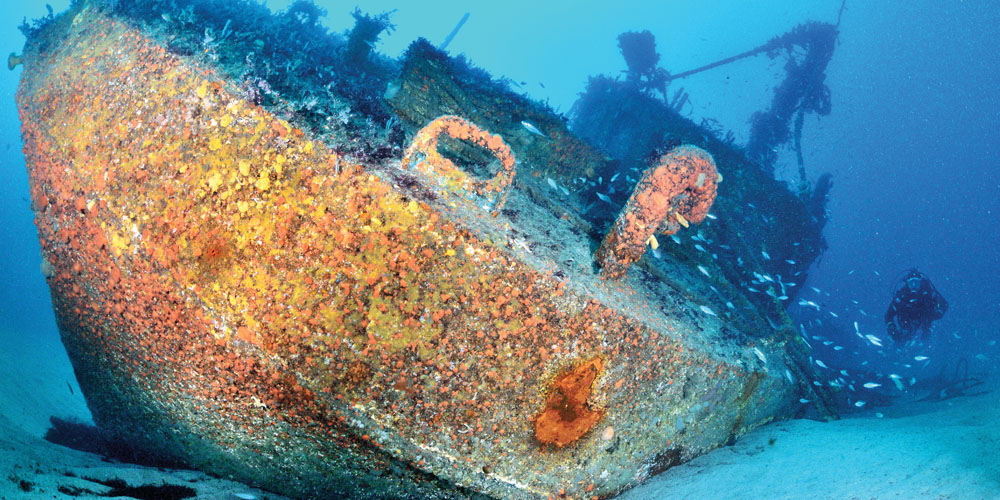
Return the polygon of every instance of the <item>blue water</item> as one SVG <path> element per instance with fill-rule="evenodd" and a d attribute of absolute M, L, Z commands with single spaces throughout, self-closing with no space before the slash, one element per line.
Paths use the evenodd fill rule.
<path fill-rule="evenodd" d="M 818 315 L 791 308 L 807 328 L 848 347 L 842 353 L 818 347 L 816 356 L 829 355 L 831 368 L 852 370 L 875 366 L 890 372 L 910 361 L 909 374 L 918 377 L 965 358 L 976 373 L 996 371 L 1000 348 L 989 341 L 1000 340 L 1000 167 L 1000 50 L 1000 12 L 995 2 L 848 1 L 842 16 L 837 47 L 826 73 L 833 111 L 826 117 L 807 115 L 801 144 L 809 180 L 829 171 L 834 177 L 824 234 L 830 247 L 814 265 L 802 296 L 822 306 Z M 396 30 L 382 37 L 375 49 L 395 58 L 418 36 L 439 44 L 467 11 L 471 17 L 447 48 L 453 54 L 464 53 L 475 65 L 522 84 L 522 91 L 564 113 L 570 108 L 592 74 L 618 74 L 626 68 L 615 39 L 621 32 L 648 30 L 655 34 L 661 66 L 674 74 L 753 48 L 805 21 L 836 22 L 841 0 L 654 2 L 507 1 L 490 3 L 445 1 L 418 4 L 381 0 L 364 2 L 361 9 L 373 13 L 399 9 L 391 16 Z M 61 352 L 47 288 L 39 270 L 39 248 L 28 202 L 28 186 L 13 95 L 21 69 L 0 75 L 0 146 L 3 180 L 0 184 L 0 329 L 0 345 L 31 344 Z M 692 119 L 715 118 L 742 143 L 748 139 L 750 115 L 769 106 L 772 87 L 784 79 L 784 59 L 759 56 L 673 82 L 671 89 L 682 86 L 690 95 Z M 935 326 L 931 345 L 899 349 L 888 340 L 881 321 L 897 273 L 911 266 L 926 273 L 952 306 Z M 24 41 L 16 26 L 20 19 L 44 16 L 43 4 L 14 0 L 6 4 L 5 28 L 0 34 L 0 53 L 20 52 Z M 350 8 L 337 1 L 316 2 L 329 12 L 323 22 L 335 32 L 353 25 Z M 794 180 L 797 168 L 793 152 L 785 146 L 776 165 L 777 177 Z M 884 350 L 854 339 L 854 321 L 861 331 L 884 339 Z M 272 10 L 285 9 L 291 1 L 267 1 Z M 51 1 L 57 13 L 67 7 L 69 1 Z M 928 363 L 912 363 L 917 354 L 929 356 Z M 815 323 L 816 318 L 835 329 L 831 332 Z"/>

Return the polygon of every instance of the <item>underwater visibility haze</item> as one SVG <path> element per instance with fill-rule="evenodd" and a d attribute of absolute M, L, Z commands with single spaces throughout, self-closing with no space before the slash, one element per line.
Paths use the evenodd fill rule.
<path fill-rule="evenodd" d="M 603 498 L 1000 498 L 999 328 L 1000 78 L 1000 12 L 988 2 L 784 1 L 466 3 L 198 0 L 76 0 L 10 4 L 4 122 L 0 271 L 0 498 Z"/>

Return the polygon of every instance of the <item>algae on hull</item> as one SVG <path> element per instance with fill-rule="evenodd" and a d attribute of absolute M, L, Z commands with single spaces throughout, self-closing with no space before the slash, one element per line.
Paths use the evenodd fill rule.
<path fill-rule="evenodd" d="M 564 491 L 573 496 L 614 494 L 659 470 L 714 448 L 755 426 L 795 412 L 802 353 L 785 350 L 797 342 L 794 330 L 772 331 L 751 306 L 724 320 L 699 312 L 715 293 L 693 264 L 680 257 L 646 262 L 619 284 L 601 280 L 592 267 L 593 233 L 568 196 L 550 193 L 543 178 L 572 173 L 574 163 L 536 165 L 546 148 L 517 137 L 515 116 L 490 125 L 510 135 L 519 173 L 506 207 L 496 218 L 467 198 L 450 196 L 392 155 L 383 157 L 366 150 L 391 143 L 391 134 L 370 126 L 345 130 L 362 148 L 338 150 L 353 139 L 322 136 L 296 105 L 300 95 L 278 96 L 265 108 L 248 99 L 245 83 L 207 57 L 171 53 L 160 32 L 83 2 L 29 38 L 18 96 L 33 202 L 61 334 L 95 419 L 101 426 L 202 469 L 296 496 L 413 496 L 538 498 Z M 537 441 L 535 425 L 564 376 L 591 362 L 598 366 L 579 414 L 600 413 L 576 439 L 553 448 Z M 599 164 L 599 154 L 568 133 L 548 131 L 549 137 Z M 540 107 L 525 104 L 537 126 L 549 124 Z M 715 290 L 737 295 L 736 286 L 719 278 Z M 456 144 L 456 160 L 479 153 Z M 751 344 L 768 354 L 763 360 L 753 354 Z"/>

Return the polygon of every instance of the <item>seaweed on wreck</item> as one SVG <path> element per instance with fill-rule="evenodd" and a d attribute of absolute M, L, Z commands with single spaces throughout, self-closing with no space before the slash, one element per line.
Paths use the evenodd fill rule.
<path fill-rule="evenodd" d="M 27 38 L 31 38 L 55 20 L 53 8 L 48 4 L 46 4 L 47 15 L 41 18 L 31 20 L 30 23 L 26 17 L 18 27 L 19 31 Z"/>
<path fill-rule="evenodd" d="M 511 86 L 512 82 L 509 78 L 503 77 L 495 78 L 486 70 L 473 64 L 463 53 L 452 57 L 444 50 L 434 46 L 427 39 L 420 37 L 411 43 L 401 57 L 401 61 L 416 60 L 426 60 L 435 62 L 444 66 L 449 74 L 475 93 L 483 93 L 489 95 L 495 95 L 498 99 L 516 102 L 526 101 L 525 97 L 513 91 Z M 554 110 L 546 103 L 532 101 L 542 112 L 555 114 Z"/>
<path fill-rule="evenodd" d="M 692 342 L 697 350 L 707 350 L 705 355 L 687 349 L 688 343 L 665 338 L 657 342 L 659 330 L 645 325 L 641 313 L 632 318 L 628 314 L 618 314 L 627 303 L 592 294 L 602 301 L 592 300 L 567 322 L 565 302 L 555 302 L 553 298 L 563 295 L 563 284 L 577 275 L 569 276 L 559 270 L 551 274 L 555 280 L 537 278 L 538 266 L 520 266 L 516 256 L 505 255 L 503 251 L 489 252 L 487 259 L 469 259 L 443 244 L 440 239 L 433 241 L 431 238 L 450 233 L 461 238 L 454 245 L 460 252 L 463 244 L 469 253 L 478 250 L 467 244 L 469 235 L 478 236 L 465 228 L 458 227 L 450 219 L 437 222 L 437 213 L 433 219 L 421 214 L 431 212 L 413 201 L 398 199 L 380 180 L 366 174 L 356 176 L 347 174 L 334 178 L 327 175 L 325 181 L 349 183 L 349 205 L 340 210 L 342 193 L 333 193 L 335 202 L 318 207 L 320 201 L 328 201 L 329 198 L 305 199 L 303 190 L 295 187 L 306 185 L 296 182 L 284 185 L 289 189 L 265 200 L 260 209 L 275 217 L 262 223 L 248 220 L 233 210 L 235 203 L 244 202 L 254 196 L 248 189 L 222 203 L 203 203 L 191 197 L 177 197 L 174 189 L 160 191 L 158 186 L 145 190 L 149 184 L 145 175 L 108 196 L 133 196 L 130 185 L 142 192 L 144 198 L 153 200 L 172 199 L 181 202 L 167 217 L 172 224 L 159 224 L 143 237 L 156 246 L 161 242 L 173 242 L 177 233 L 201 240 L 174 253 L 170 262 L 184 266 L 195 263 L 185 275 L 192 283 L 204 283 L 206 274 L 198 268 L 212 267 L 220 260 L 230 258 L 226 238 L 217 236 L 210 224 L 222 224 L 230 214 L 237 230 L 247 229 L 247 234 L 269 232 L 274 227 L 279 234 L 273 240 L 268 234 L 267 239 L 274 249 L 285 248 L 309 259 L 274 259 L 274 262 L 256 258 L 264 255 L 246 250 L 242 264 L 250 266 L 246 274 L 259 276 L 263 285 L 252 284 L 255 289 L 267 289 L 270 296 L 294 299 L 300 289 L 313 298 L 295 306 L 302 308 L 285 315 L 287 301 L 258 301 L 252 307 L 266 318 L 267 326 L 260 328 L 248 323 L 231 325 L 222 342 L 206 342 L 203 335 L 191 335 L 193 333 L 219 332 L 218 326 L 188 315 L 189 309 L 182 309 L 179 299 L 169 289 L 157 287 L 133 302 L 126 292 L 140 285 L 126 281 L 119 284 L 118 275 L 112 274 L 114 282 L 101 295 L 103 303 L 94 306 L 94 311 L 112 311 L 111 307 L 123 304 L 126 314 L 107 314 L 103 323 L 88 320 L 90 313 L 74 313 L 74 304 L 85 303 L 90 297 L 76 291 L 79 288 L 74 283 L 83 283 L 86 286 L 105 274 L 90 274 L 87 278 L 60 275 L 59 281 L 51 280 L 61 327 L 73 355 L 85 363 L 80 371 L 91 380 L 83 385 L 97 391 L 99 394 L 89 399 L 96 402 L 94 412 L 103 423 L 152 446 L 178 456 L 195 456 L 188 459 L 220 474 L 235 474 L 304 496 L 324 496 L 309 492 L 313 488 L 331 493 L 326 497 L 357 488 L 360 491 L 381 491 L 399 495 L 405 488 L 426 493 L 431 487 L 446 491 L 456 491 L 455 496 L 466 496 L 458 484 L 430 481 L 432 472 L 446 478 L 453 477 L 451 471 L 443 472 L 433 464 L 409 464 L 408 456 L 420 452 L 416 448 L 400 450 L 398 462 L 394 454 L 382 449 L 385 434 L 374 433 L 359 436 L 342 418 L 334 419 L 334 412 L 340 405 L 326 398 L 346 395 L 349 400 L 370 388 L 372 405 L 357 416 L 367 420 L 368 411 L 388 414 L 389 411 L 396 413 L 397 403 L 403 405 L 402 411 L 413 415 L 415 422 L 432 422 L 445 432 L 450 427 L 463 434 L 469 432 L 469 438 L 492 437 L 478 428 L 475 435 L 470 425 L 464 430 L 455 426 L 469 419 L 458 414 L 462 411 L 443 410 L 443 405 L 426 404 L 431 391 L 419 396 L 420 382 L 434 376 L 435 366 L 443 366 L 470 354 L 463 346 L 466 338 L 471 340 L 474 330 L 461 317 L 478 318 L 487 314 L 503 321 L 494 322 L 498 335 L 475 332 L 475 338 L 486 339 L 475 354 L 486 361 L 503 357 L 503 344 L 511 331 L 515 335 L 523 333 L 520 320 L 530 315 L 523 328 L 533 329 L 532 335 L 524 336 L 524 348 L 513 353 L 520 366 L 497 365 L 497 370 L 510 375 L 495 391 L 495 398 L 484 396 L 487 406 L 499 402 L 498 408 L 508 401 L 520 406 L 509 407 L 522 417 L 538 414 L 530 407 L 539 401 L 517 396 L 523 393 L 512 380 L 543 380 L 543 369 L 551 370 L 558 366 L 546 363 L 550 360 L 548 349 L 561 353 L 562 344 L 555 335 L 565 336 L 563 332 L 580 335 L 573 343 L 571 355 L 591 350 L 591 347 L 576 347 L 583 344 L 597 346 L 619 331 L 624 351 L 617 349 L 612 353 L 626 364 L 619 367 L 630 373 L 634 365 L 639 376 L 601 381 L 609 389 L 612 383 L 624 398 L 617 407 L 641 418 L 650 400 L 657 398 L 662 385 L 653 389 L 657 377 L 662 381 L 676 373 L 699 373 L 708 377 L 719 377 L 726 385 L 738 384 L 747 375 L 743 367 L 738 367 L 744 357 L 723 347 L 699 341 Z M 186 147 L 190 137 L 177 135 L 177 130 L 150 130 L 153 136 L 122 138 L 116 144 L 114 136 L 99 144 L 101 151 L 134 152 L 117 156 L 124 161 L 120 169 L 126 172 L 141 164 L 149 169 L 153 178 L 163 178 L 176 172 L 196 172 L 183 177 L 175 184 L 185 192 L 198 191 L 207 198 L 217 191 L 218 171 L 211 174 L 198 169 L 208 160 L 218 160 L 220 169 L 244 159 L 270 156 L 272 151 L 288 147 L 289 141 L 283 141 L 287 128 L 280 120 L 270 120 L 272 129 L 262 150 L 242 148 L 244 138 L 258 139 L 248 129 L 221 131 L 219 135 L 206 137 L 209 151 L 218 156 L 195 155 L 179 159 L 179 165 L 172 161 L 152 161 L 155 154 L 140 155 L 148 143 L 159 153 L 161 141 L 175 145 L 180 137 Z M 683 329 L 690 324 L 692 337 L 702 337 L 698 332 L 711 331 L 702 321 L 712 321 L 686 305 L 696 305 L 699 298 L 710 296 L 708 289 L 713 281 L 702 279 L 696 272 L 684 279 L 684 274 L 695 266 L 674 266 L 669 270 L 676 273 L 676 283 L 690 285 L 687 289 L 665 290 L 664 293 L 675 299 L 657 304 L 666 308 L 664 312 L 675 319 L 691 317 L 677 323 Z M 81 107 L 73 105 L 65 107 L 67 113 L 90 112 L 96 131 L 119 121 L 119 114 L 94 111 L 103 101 L 86 97 L 107 95 L 107 87 L 101 86 L 105 75 L 121 74 L 123 79 L 133 78 L 141 91 L 150 88 L 144 85 L 156 82 L 154 79 L 134 78 L 147 65 L 136 65 L 119 73 L 119 67 L 111 66 L 81 85 L 84 98 L 76 100 L 90 105 Z M 306 476 L 306 479 L 293 485 L 281 479 L 288 475 L 282 464 L 268 459 L 279 456 L 286 450 L 272 444 L 273 433 L 254 434 L 274 418 L 289 424 L 288 430 L 304 431 L 292 437 L 301 449 L 292 472 Z M 785 219 L 769 206 L 759 215 L 766 220 L 763 226 L 758 217 L 744 225 L 738 217 L 748 215 L 743 211 L 732 209 L 731 206 L 720 212 L 726 224 L 713 225 L 702 234 L 701 228 L 685 233 L 685 237 L 694 237 L 713 250 L 719 237 L 714 228 L 735 228 L 735 231 L 748 227 L 747 232 L 763 232 L 783 225 L 767 222 L 767 217 Z M 218 30 L 205 31 L 201 42 L 208 49 L 194 58 L 194 67 L 201 58 L 214 56 L 218 62 L 230 56 L 231 43 L 242 36 L 234 28 L 230 18 Z M 199 113 L 199 119 L 210 124 L 214 118 L 224 129 L 231 118 L 221 106 L 204 106 L 204 100 L 187 99 L 190 94 L 174 94 L 167 102 L 184 113 Z M 588 408 L 586 391 L 570 391 L 579 405 L 575 405 L 574 414 L 584 414 L 584 419 L 570 419 L 574 432 L 560 435 L 553 443 L 568 443 L 585 434 L 595 422 L 592 420 L 601 401 L 595 398 L 593 410 Z M 149 363 L 137 363 L 135 371 L 112 370 L 104 377 L 101 365 L 114 356 L 89 356 L 110 346 L 131 351 L 132 348 L 139 354 L 134 358 L 150 360 Z M 472 476 L 476 463 L 455 472 L 456 482 L 503 495 L 508 485 L 488 482 L 507 473 L 507 470 L 494 472 L 494 477 Z M 525 120 L 513 111 L 502 117 L 508 136 L 517 139 L 520 132 L 526 150 L 533 144 L 550 151 L 558 138 L 550 131 L 551 139 L 542 140 L 527 134 L 517 120 Z M 298 335 L 302 319 L 328 307 L 339 317 L 331 332 L 325 326 L 306 335 Z M 765 395 L 746 390 L 737 410 L 748 414 L 753 420 L 747 420 L 747 426 L 760 424 L 767 415 L 752 411 L 748 405 L 757 403 L 756 395 L 778 401 L 784 393 L 780 386 L 778 391 Z M 461 399 L 476 400 L 460 387 L 459 377 L 445 374 L 441 387 L 449 390 L 432 392 L 442 403 Z M 66 236 L 57 232 L 57 218 L 40 219 L 39 230 L 52 237 L 45 240 L 54 242 L 54 255 L 67 255 Z M 558 252 L 558 232 L 551 229 L 561 222 L 536 229 L 521 228 L 539 235 L 541 241 L 524 243 L 527 253 L 541 244 Z M 78 260 L 88 264 L 114 261 L 99 260 L 109 255 L 104 244 L 89 245 L 86 251 L 71 253 L 69 263 Z M 82 158 L 26 140 L 28 158 Z M 322 12 L 305 8 L 294 9 L 290 15 L 284 15 L 283 23 L 315 24 Z M 36 168 L 36 186 L 62 186 L 58 181 L 61 173 L 49 168 Z M 205 96 L 209 85 L 200 75 L 188 73 L 181 83 L 184 89 L 196 89 L 194 95 Z M 370 312 L 399 304 L 402 312 L 391 321 L 369 322 Z M 713 405 L 727 405 L 732 401 L 722 389 L 706 394 L 703 410 L 707 414 Z M 313 259 L 322 257 L 322 265 L 331 271 L 315 281 L 301 272 Z M 443 431 L 442 446 L 468 454 L 477 442 L 472 439 L 446 441 Z M 463 98 L 462 104 L 477 104 L 505 92 L 497 87 Z M 468 146 L 460 141 L 444 144 L 443 155 L 454 156 L 455 161 L 472 156 L 461 152 Z M 412 212 L 405 222 L 402 216 L 390 222 L 360 226 L 380 213 L 403 214 L 403 209 Z M 306 156 L 305 152 L 312 151 L 312 143 L 302 150 L 302 170 L 330 158 L 319 152 Z M 412 370 L 406 368 L 405 377 L 398 379 L 401 367 L 412 367 L 415 360 L 423 359 L 425 350 L 441 353 L 440 362 L 423 364 L 417 361 Z M 695 454 L 718 438 L 714 431 L 706 432 L 707 440 L 691 434 L 686 439 L 698 445 L 692 449 Z M 712 140 L 712 134 L 692 124 L 690 128 L 692 134 L 701 133 L 701 140 L 718 147 L 722 158 L 729 152 Z M 470 377 L 493 379 L 496 372 L 479 363 L 471 367 Z M 640 456 L 644 448 L 660 447 L 663 441 L 656 439 L 629 445 L 633 452 L 629 456 Z M 136 272 L 127 273 L 137 278 L 148 270 L 168 267 L 168 262 L 148 265 L 138 261 L 134 264 Z M 349 350 L 354 341 L 363 342 L 366 334 L 374 349 L 355 356 Z M 44 89 L 50 89 L 51 79 L 29 80 L 26 86 L 39 96 Z M 67 185 L 86 183 L 86 168 L 98 162 L 79 161 L 78 174 Z M 316 206 L 315 217 L 288 207 L 287 192 L 304 207 Z M 119 41 L 136 40 L 122 45 L 124 52 L 138 48 L 141 50 L 148 45 L 139 37 L 118 37 Z M 24 99 L 19 102 L 26 111 L 25 116 L 38 116 L 40 101 Z M 690 261 L 715 266 L 708 255 L 679 250 Z M 584 369 L 579 388 L 589 388 L 601 365 L 596 362 L 598 370 Z M 735 193 L 750 186 L 748 189 L 758 189 L 737 174 L 730 178 Z M 277 98 L 266 91 L 270 88 L 270 80 L 261 80 L 254 88 L 260 91 L 260 101 Z M 681 452 L 659 456 L 653 461 L 666 468 L 682 456 Z M 200 401 L 218 402 L 209 420 L 202 420 Z M 71 214 L 88 208 L 81 196 L 65 204 Z M 340 283 L 344 293 L 333 293 L 333 303 L 308 291 L 317 289 L 321 295 Z M 418 287 L 407 285 L 402 261 L 419 277 Z M 515 305 L 499 300 L 510 296 L 510 290 L 527 290 Z M 363 231 L 375 231 L 364 249 L 353 235 L 362 235 Z M 802 204 L 782 200 L 793 213 L 792 220 L 804 210 Z M 733 288 L 713 270 L 713 280 L 722 287 L 726 287 L 719 295 L 730 292 Z M 392 179 L 412 188 L 420 183 L 402 174 Z M 505 139 L 498 138 L 486 142 L 490 150 L 506 148 Z M 746 314 L 742 302 L 732 323 L 738 329 Z M 529 112 L 536 108 L 527 98 L 513 104 L 524 107 L 516 112 Z M 211 291 L 199 296 L 205 300 L 203 304 L 222 296 L 228 288 L 213 287 L 223 291 L 218 296 Z M 488 103 L 480 109 L 511 108 L 510 101 Z M 112 344 L 97 344 L 103 337 L 94 333 L 115 332 Z M 344 240 L 333 241 L 328 230 L 340 225 Z M 239 114 L 234 109 L 233 114 L 245 118 L 260 111 L 240 106 Z M 480 286 L 465 286 L 462 276 L 479 276 Z M 372 341 L 377 338 L 388 340 L 390 335 L 400 333 L 398 345 Z M 140 381 L 163 374 L 163 384 L 145 385 Z M 592 455 L 603 454 L 604 444 L 587 444 Z M 423 431 L 409 425 L 397 428 L 400 435 Z M 169 61 L 159 49 L 146 61 Z M 567 161 L 578 169 L 575 172 L 593 177 L 593 174 L 580 167 L 581 161 Z M 232 374 L 233 377 L 219 379 L 221 385 L 203 374 Z M 179 424 L 193 423 L 186 427 L 189 435 L 170 432 Z M 707 425 L 721 429 L 720 424 L 730 417 L 723 414 Z M 566 149 L 585 158 L 591 151 L 583 147 Z M 716 178 L 714 170 L 694 182 L 701 187 L 707 180 Z M 271 350 L 279 357 L 264 357 L 244 354 Z M 464 292 L 452 303 L 441 292 Z M 83 54 L 93 54 L 94 44 L 77 43 L 77 47 L 86 48 Z M 82 58 L 66 57 L 57 61 L 64 67 Z M 465 90 L 442 79 L 439 88 Z M 145 313 L 164 305 L 167 316 Z M 51 130 L 60 123 L 41 122 L 41 131 Z M 767 399 L 762 407 L 769 413 L 777 413 L 775 408 Z M 490 432 L 504 435 L 510 426 L 494 427 Z M 504 155 L 506 168 L 513 170 L 513 156 Z M 222 93 L 223 84 L 211 81 L 213 92 Z M 181 152 L 198 151 L 204 142 L 193 142 L 192 147 Z M 221 433 L 211 433 L 200 439 L 206 429 L 221 428 Z M 751 255 L 751 249 L 740 247 L 738 255 Z M 485 243 L 486 247 L 502 249 L 500 242 Z M 760 335 L 768 334 L 766 327 L 750 330 Z M 745 430 L 742 425 L 733 426 L 733 436 Z M 471 305 L 459 304 L 468 301 L 465 296 L 480 299 Z M 542 117 L 552 123 L 562 124 L 557 117 Z M 204 356 L 192 358 L 184 355 L 204 351 Z M 400 331 L 396 318 L 402 321 L 408 330 Z M 269 266 L 265 272 L 258 273 L 256 265 Z M 404 287 L 418 293 L 404 297 Z M 767 240 L 760 238 L 747 238 L 752 244 Z M 114 104 L 135 102 L 131 96 Z M 700 434 L 702 430 L 689 425 L 692 434 Z M 596 331 L 584 325 L 606 325 Z M 370 295 L 368 287 L 378 286 L 378 292 Z M 672 430 L 660 432 L 663 437 L 674 435 Z M 310 288 L 299 287 L 299 276 Z M 530 308 L 524 304 L 543 304 L 541 308 Z M 759 370 L 753 376 L 765 377 L 765 370 Z M 510 228 L 512 239 L 519 235 L 516 229 Z M 372 63 L 373 53 L 366 54 L 367 63 Z M 632 350 L 623 344 L 631 337 Z M 584 303 L 571 297 L 570 305 Z M 323 187 L 319 182 L 311 183 L 317 190 Z M 200 188 L 207 179 L 209 191 Z M 370 145 L 363 145 L 361 150 L 372 151 Z M 378 304 L 375 302 L 380 294 L 385 301 Z M 222 102 L 234 102 L 230 94 Z M 427 110 L 438 110 L 442 108 L 428 105 Z M 451 267 L 450 263 L 459 261 L 460 267 Z M 732 265 L 739 257 L 725 260 Z M 655 89 L 640 90 L 640 92 L 655 93 Z M 733 198 L 743 202 L 748 195 Z M 88 37 L 70 38 L 87 42 Z M 421 96 L 430 93 L 425 85 Z M 285 161 L 284 155 L 276 165 L 281 166 Z M 756 324 L 763 324 L 763 320 L 752 318 Z M 552 345 L 547 339 L 551 336 L 557 343 Z M 173 15 L 166 22 L 178 22 Z M 361 167 L 350 165 L 352 173 Z M 568 199 L 572 193 L 561 189 Z M 243 166 L 240 167 L 241 175 L 247 175 Z M 336 340 L 338 345 L 330 346 L 330 340 Z M 145 338 L 156 339 L 156 342 L 145 342 Z M 608 428 L 609 441 L 614 429 Z M 702 306 L 706 314 L 716 315 Z M 419 90 L 421 84 L 408 86 Z M 268 177 L 262 176 L 264 183 L 269 183 Z M 450 286 L 457 276 L 457 286 Z M 299 118 L 315 115 L 298 114 Z M 355 291 L 348 293 L 353 282 Z M 123 205 L 110 198 L 108 202 Z M 295 235 L 296 242 L 286 236 Z M 441 270 L 430 271 L 432 265 Z M 387 428 L 387 432 L 396 432 L 394 428 Z M 457 256 L 453 261 L 443 258 Z M 419 253 L 411 250 L 423 247 Z M 547 182 L 555 188 L 554 180 Z M 520 369 L 525 376 L 516 375 Z M 348 340 L 340 347 L 341 339 Z M 70 101 L 56 101 L 59 105 Z M 262 347 L 264 351 L 256 351 L 256 347 Z M 606 494 L 600 489 L 594 493 Z M 267 189 L 259 187 L 257 193 Z M 107 392 L 108 388 L 121 388 Z M 117 272 L 113 264 L 109 268 Z M 417 275 L 417 269 L 425 270 Z M 261 41 L 262 48 L 268 43 Z M 56 89 L 61 82 L 55 81 Z M 460 138 L 468 135 L 456 134 Z"/>
<path fill-rule="evenodd" d="M 356 7 L 352 14 L 355 20 L 355 25 L 348 37 L 346 49 L 346 57 L 353 65 L 353 69 L 367 69 L 372 49 L 383 31 L 390 32 L 396 27 L 389 22 L 392 12 L 388 12 L 373 16 L 364 13 Z M 298 3 L 311 3 L 304 0 L 298 0 Z"/>
<path fill-rule="evenodd" d="M 361 161 L 379 161 L 391 155 L 398 155 L 402 140 L 397 134 L 392 142 L 388 140 L 392 127 L 393 114 L 384 104 L 383 94 L 388 82 L 398 74 L 399 64 L 395 61 L 372 50 L 379 37 L 395 28 L 389 21 L 392 11 L 371 16 L 357 9 L 350 13 L 355 19 L 355 26 L 342 34 L 329 32 L 320 21 L 328 12 L 308 0 L 297 0 L 283 12 L 273 14 L 265 5 L 249 0 L 136 0 L 128 2 L 115 2 L 107 8 L 115 14 L 145 25 L 160 37 L 168 48 L 179 55 L 204 57 L 241 85 L 245 97 L 250 101 L 272 109 L 281 117 L 328 140 L 338 152 L 354 155 Z"/>
<path fill-rule="evenodd" d="M 751 133 L 747 148 L 747 155 L 758 161 L 765 168 L 773 172 L 778 147 L 792 139 L 799 169 L 800 182 L 805 183 L 806 179 L 801 150 L 801 137 L 805 113 L 814 113 L 823 117 L 831 112 L 830 89 L 824 84 L 826 67 L 832 58 L 838 33 L 836 26 L 824 23 L 811 22 L 797 26 L 789 32 L 766 43 L 767 53 L 772 59 L 783 53 L 788 58 L 785 65 L 786 77 L 776 89 L 769 109 L 755 113 L 751 119 Z M 799 57 L 797 49 L 805 50 L 805 54 Z M 794 131 L 790 128 L 790 123 L 794 116 Z"/>

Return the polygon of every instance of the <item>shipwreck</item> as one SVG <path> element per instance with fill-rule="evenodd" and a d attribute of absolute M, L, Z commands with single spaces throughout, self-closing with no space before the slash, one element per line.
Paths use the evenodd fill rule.
<path fill-rule="evenodd" d="M 373 41 L 390 26 L 389 16 L 353 12 L 357 25 L 345 35 L 328 33 L 318 22 L 324 12 L 304 1 L 276 14 L 252 1 L 187 0 L 77 1 L 68 10 L 22 26 L 28 41 L 9 66 L 24 65 L 17 97 L 34 210 L 58 326 L 94 419 L 102 430 L 190 466 L 299 498 L 608 498 L 663 470 L 732 441 L 754 427 L 809 411 L 828 418 L 827 396 L 815 385 L 806 342 L 784 312 L 823 247 L 824 187 L 790 189 L 773 177 L 766 164 L 708 126 L 683 117 L 684 94 L 666 95 L 666 75 L 651 62 L 631 57 L 629 79 L 595 79 L 570 120 L 422 39 L 396 61 L 373 52 Z M 773 145 L 789 139 L 788 121 L 802 106 L 767 113 L 757 140 Z M 790 86 L 816 110 L 815 89 Z M 624 37 L 624 45 L 649 43 L 640 37 Z M 618 120 L 614 134 L 599 124 Z"/>

